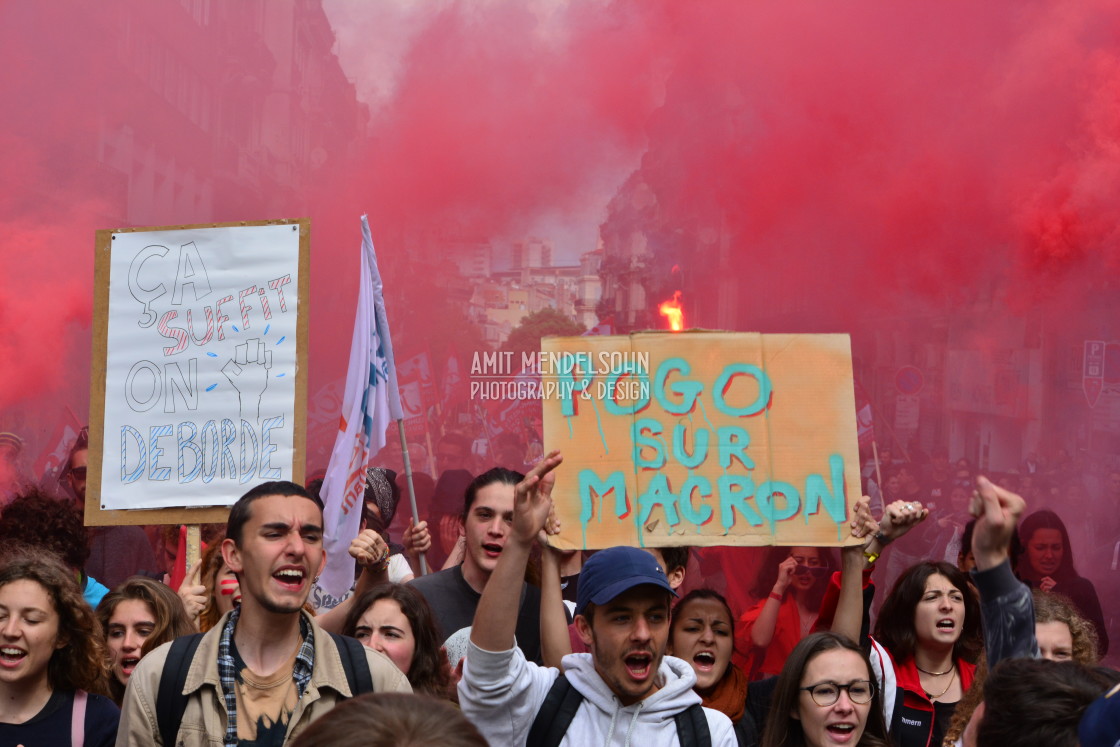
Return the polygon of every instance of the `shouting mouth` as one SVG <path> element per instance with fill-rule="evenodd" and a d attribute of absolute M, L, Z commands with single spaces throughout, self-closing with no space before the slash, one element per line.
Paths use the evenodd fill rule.
<path fill-rule="evenodd" d="M 624 658 L 626 669 L 631 678 L 636 681 L 643 681 L 649 677 L 652 671 L 653 655 L 648 652 L 632 652 Z"/>
<path fill-rule="evenodd" d="M 293 591 L 298 591 L 302 589 L 306 575 L 303 569 L 295 567 L 289 567 L 279 570 L 273 574 L 273 578 L 277 580 L 283 588 Z"/>
<path fill-rule="evenodd" d="M 956 624 L 954 620 L 950 618 L 944 618 L 937 621 L 936 626 L 937 630 L 940 631 L 953 632 L 956 628 Z"/>
<path fill-rule="evenodd" d="M 708 672 L 712 671 L 716 662 L 716 658 L 713 652 L 707 651 L 699 651 L 693 658 L 694 668 L 699 671 Z"/>
<path fill-rule="evenodd" d="M 493 558 L 497 558 L 500 554 L 503 546 L 495 543 L 485 543 L 481 547 L 488 557 Z"/>

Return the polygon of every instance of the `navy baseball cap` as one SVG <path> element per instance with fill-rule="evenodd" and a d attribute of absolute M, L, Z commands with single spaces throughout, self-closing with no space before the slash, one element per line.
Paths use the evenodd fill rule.
<path fill-rule="evenodd" d="M 584 564 L 579 576 L 577 592 L 576 614 L 583 614 L 589 604 L 603 605 L 635 586 L 650 584 L 661 588 L 677 596 L 669 583 L 664 571 L 651 554 L 640 549 L 626 546 L 604 549 L 596 553 Z"/>
<path fill-rule="evenodd" d="M 1120 685 L 1116 685 L 1106 694 L 1098 698 L 1087 708 L 1080 721 L 1079 728 L 1079 742 L 1082 747 L 1114 747 L 1120 743 Z"/>

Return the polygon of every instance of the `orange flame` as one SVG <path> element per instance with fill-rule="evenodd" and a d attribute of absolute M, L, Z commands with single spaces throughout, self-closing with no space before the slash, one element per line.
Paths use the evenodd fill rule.
<path fill-rule="evenodd" d="M 674 292 L 672 300 L 662 302 L 659 306 L 659 313 L 668 319 L 670 329 L 673 331 L 681 331 L 684 327 L 684 321 L 683 308 L 680 302 L 681 293 L 679 290 Z"/>

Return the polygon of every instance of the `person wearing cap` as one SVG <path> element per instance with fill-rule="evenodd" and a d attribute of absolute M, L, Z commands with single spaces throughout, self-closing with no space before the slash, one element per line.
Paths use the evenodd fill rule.
<path fill-rule="evenodd" d="M 1120 684 L 1114 686 L 1106 693 L 1089 705 L 1080 721 L 1078 731 L 1080 747 L 1114 747 L 1120 743 Z"/>
<path fill-rule="evenodd" d="M 649 554 L 635 548 L 619 547 L 599 551 L 583 566 L 577 598 L 576 623 L 580 636 L 591 648 L 590 654 L 572 654 L 563 658 L 564 673 L 528 662 L 513 641 L 520 587 L 533 542 L 546 540 L 543 531 L 550 518 L 555 468 L 563 459 L 554 451 L 536 465 L 516 488 L 511 531 L 476 611 L 458 696 L 463 712 L 493 744 L 539 743 L 542 725 L 534 723 L 562 676 L 580 702 L 559 743 L 563 745 L 610 744 L 678 744 L 682 714 L 698 714 L 697 736 L 705 727 L 715 747 L 736 745 L 732 724 L 724 714 L 700 707 L 700 697 L 694 692 L 695 676 L 689 663 L 665 655 L 669 629 L 670 600 L 675 594 L 659 564 Z"/>

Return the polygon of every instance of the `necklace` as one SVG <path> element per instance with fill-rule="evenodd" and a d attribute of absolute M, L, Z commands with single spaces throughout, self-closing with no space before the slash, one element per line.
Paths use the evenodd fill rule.
<path fill-rule="evenodd" d="M 935 695 L 928 692 L 926 694 L 927 698 L 932 701 L 943 696 L 952 685 L 956 678 L 955 666 L 947 671 L 954 672 L 954 676 L 951 677 L 946 686 L 941 692 Z M 944 672 L 940 674 L 945 674 Z"/>
<path fill-rule="evenodd" d="M 956 665 L 951 665 L 950 669 L 942 672 L 935 672 L 926 670 L 916 665 L 916 662 L 915 667 L 921 672 L 928 675 L 933 676 L 942 676 L 949 673 L 953 671 Z"/>

